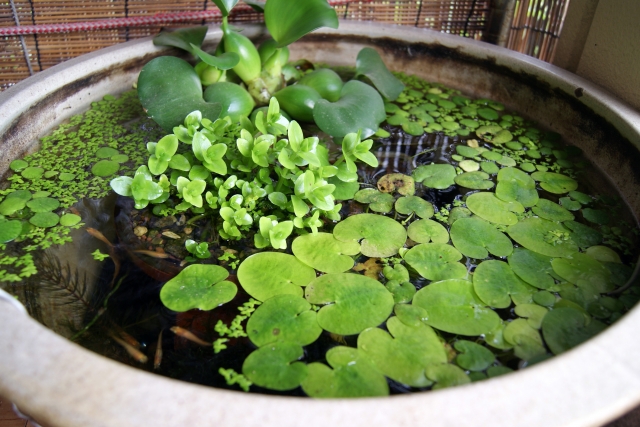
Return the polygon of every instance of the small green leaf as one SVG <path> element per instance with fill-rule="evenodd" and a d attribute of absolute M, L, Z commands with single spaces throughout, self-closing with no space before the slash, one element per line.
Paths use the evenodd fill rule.
<path fill-rule="evenodd" d="M 410 265 L 423 277 L 429 280 L 436 281 L 448 279 L 453 279 L 466 278 L 468 274 L 465 266 L 458 261 L 462 258 L 462 254 L 452 246 L 441 243 L 428 243 L 415 246 L 405 253 L 404 258 L 406 262 Z"/>
<path fill-rule="evenodd" d="M 568 307 L 561 307 L 550 311 L 544 318 L 542 322 L 542 332 L 546 343 L 554 354 L 559 354 L 572 348 L 591 338 L 606 328 L 606 325 L 594 319 L 590 319 L 578 310 Z"/>
<path fill-rule="evenodd" d="M 33 215 L 29 220 L 30 223 L 38 227 L 47 228 L 53 227 L 59 223 L 59 216 L 52 212 L 41 212 Z"/>
<path fill-rule="evenodd" d="M 464 255 L 471 258 L 479 259 L 483 259 L 487 257 L 489 253 L 495 256 L 502 257 L 509 256 L 513 250 L 513 246 L 510 239 L 504 234 L 487 222 L 477 217 L 461 218 L 455 221 L 451 227 L 451 237 L 453 245 Z"/>
<path fill-rule="evenodd" d="M 444 226 L 435 221 L 425 219 L 412 222 L 407 230 L 408 236 L 410 239 L 418 243 L 427 243 L 431 242 L 436 243 L 448 243 L 449 239 L 449 233 Z"/>
<path fill-rule="evenodd" d="M 356 242 L 352 241 L 344 242 L 337 240 L 331 233 L 317 233 L 315 234 L 309 234 L 297 237 L 292 244 L 292 250 L 294 255 L 302 262 L 320 271 L 327 273 L 339 273 L 344 272 L 352 268 L 354 264 L 353 255 L 360 253 L 360 245 Z"/>
<path fill-rule="evenodd" d="M 227 270 L 220 266 L 207 264 L 189 265 L 172 279 L 165 283 L 160 292 L 160 298 L 163 304 L 172 311 L 183 312 L 196 308 L 203 310 L 210 310 L 232 300 L 238 291 L 235 284 L 225 280 L 228 276 Z"/>
<path fill-rule="evenodd" d="M 509 202 L 505 202 L 497 198 L 493 193 L 487 192 L 479 192 L 468 196 L 466 202 L 467 206 L 473 213 L 486 220 L 495 223 L 505 225 L 513 225 L 518 223 L 517 217 L 513 212 L 523 213 L 524 209 L 523 205 L 516 201 Z"/>
<path fill-rule="evenodd" d="M 449 164 L 438 164 L 432 163 L 432 164 L 417 167 L 413 172 L 413 176 L 416 182 L 422 182 L 422 184 L 430 188 L 441 189 L 446 189 L 455 183 L 454 180 L 456 176 L 455 168 Z"/>
<path fill-rule="evenodd" d="M 0 244 L 4 244 L 14 240 L 21 234 L 22 230 L 22 222 L 17 220 L 12 220 L 8 221 L 4 220 L 0 220 Z"/>
<path fill-rule="evenodd" d="M 406 231 L 402 225 L 393 219 L 379 215 L 371 214 L 360 214 L 350 216 L 336 225 L 333 232 L 335 238 L 344 242 L 361 240 L 361 251 L 363 255 L 370 257 L 388 257 L 397 254 L 399 249 L 405 244 L 407 235 Z"/>
<path fill-rule="evenodd" d="M 578 245 L 570 238 L 569 231 L 560 224 L 539 218 L 527 218 L 509 227 L 507 231 L 510 237 L 520 245 L 539 254 L 551 257 L 564 257 L 569 256 L 578 251 Z"/>
<path fill-rule="evenodd" d="M 494 354 L 487 348 L 477 343 L 465 340 L 459 340 L 454 343 L 454 348 L 461 353 L 456 357 L 455 362 L 461 367 L 467 370 L 474 371 L 483 371 L 489 367 L 495 360 Z"/>
<path fill-rule="evenodd" d="M 50 212 L 56 210 L 60 206 L 60 202 L 56 199 L 47 197 L 43 197 L 39 198 L 36 198 L 29 201 L 26 205 L 28 207 L 34 212 Z"/>
<path fill-rule="evenodd" d="M 244 361 L 242 369 L 243 374 L 256 385 L 274 390 L 284 391 L 293 389 L 299 386 L 307 376 L 307 365 L 298 361 L 303 355 L 303 348 L 296 344 L 287 342 L 276 342 L 260 348 L 251 353 Z"/>
<path fill-rule="evenodd" d="M 502 308 L 510 307 L 512 298 L 517 304 L 524 303 L 530 303 L 535 289 L 527 285 L 517 277 L 508 264 L 502 261 L 492 260 L 487 260 L 482 262 L 476 267 L 473 277 L 474 290 L 481 300 L 491 307 Z"/>

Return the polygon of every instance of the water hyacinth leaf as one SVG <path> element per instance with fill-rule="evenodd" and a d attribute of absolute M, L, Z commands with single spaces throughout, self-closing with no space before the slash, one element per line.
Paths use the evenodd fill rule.
<path fill-rule="evenodd" d="M 535 329 L 540 329 L 543 319 L 548 312 L 546 308 L 536 304 L 520 304 L 515 307 L 515 312 L 519 317 L 526 318 L 529 325 Z"/>
<path fill-rule="evenodd" d="M 472 382 L 465 372 L 457 366 L 450 364 L 435 364 L 427 366 L 426 371 L 427 377 L 436 383 L 432 389 L 435 390 L 469 383 Z"/>
<path fill-rule="evenodd" d="M 316 320 L 316 312 L 311 310 L 311 305 L 302 297 L 284 294 L 272 297 L 261 304 L 248 320 L 246 330 L 250 340 L 259 347 L 276 342 L 286 342 L 304 346 L 313 343 L 320 335 L 322 331 Z"/>
<path fill-rule="evenodd" d="M 232 300 L 238 291 L 235 283 L 225 280 L 229 274 L 225 268 L 215 265 L 196 264 L 188 266 L 163 286 L 160 292 L 160 298 L 163 304 L 171 310 L 178 312 L 184 312 L 192 309 L 211 310 Z"/>
<path fill-rule="evenodd" d="M 356 61 L 356 76 L 364 76 L 368 78 L 382 95 L 390 101 L 394 101 L 404 89 L 404 84 L 393 75 L 387 68 L 379 54 L 375 49 L 368 47 L 364 47 L 358 54 Z"/>
<path fill-rule="evenodd" d="M 517 277 L 508 264 L 502 261 L 492 260 L 488 260 L 480 263 L 476 268 L 474 272 L 473 279 L 474 289 L 479 298 L 491 307 L 502 308 L 510 307 L 512 298 L 517 304 L 531 302 L 534 289 L 526 284 Z"/>
<path fill-rule="evenodd" d="M 292 255 L 275 252 L 262 252 L 250 256 L 243 261 L 237 272 L 239 282 L 245 291 L 251 296 L 259 301 L 263 301 L 274 296 L 282 294 L 289 294 L 299 296 L 304 295 L 301 287 L 305 286 L 315 278 L 315 271 Z"/>
<path fill-rule="evenodd" d="M 351 241 L 344 242 L 336 239 L 333 234 L 320 232 L 315 234 L 309 234 L 297 237 L 292 244 L 292 249 L 294 256 L 307 265 L 319 271 L 326 273 L 339 273 L 344 272 L 352 268 L 354 264 L 353 255 L 360 253 L 360 246 L 357 242 Z"/>
<path fill-rule="evenodd" d="M 217 82 L 207 87 L 203 96 L 205 101 L 209 103 L 218 103 L 221 107 L 220 117 L 224 117 L 229 116 L 234 121 L 238 121 L 240 116 L 249 116 L 255 106 L 255 102 L 252 96 L 241 86 L 237 84 L 229 82 Z"/>
<path fill-rule="evenodd" d="M 584 224 L 574 221 L 566 221 L 562 224 L 570 230 L 570 237 L 580 248 L 584 249 L 602 243 L 603 237 L 601 233 Z"/>
<path fill-rule="evenodd" d="M 138 78 L 138 95 L 141 102 L 150 117 L 166 131 L 171 132 L 173 128 L 182 124 L 185 117 L 193 111 L 199 110 L 204 118 L 214 121 L 219 117 L 221 109 L 220 105 L 216 103 L 207 103 L 203 98 L 202 85 L 199 77 L 191 65 L 187 62 L 179 58 L 168 56 L 163 56 L 151 60 L 143 68 Z"/>
<path fill-rule="evenodd" d="M 304 122 L 314 122 L 314 110 L 315 104 L 323 97 L 313 88 L 308 86 L 295 84 L 284 88 L 278 91 L 274 94 L 280 105 L 280 107 L 296 120 Z"/>
<path fill-rule="evenodd" d="M 503 225 L 513 225 L 518 223 L 518 217 L 512 212 L 523 213 L 524 209 L 523 205 L 516 201 L 506 202 L 497 198 L 493 193 L 487 192 L 479 192 L 468 196 L 466 202 L 467 206 L 473 213 L 486 220 L 495 223 Z"/>
<path fill-rule="evenodd" d="M 462 257 L 462 254 L 452 246 L 441 243 L 428 243 L 415 246 L 405 253 L 404 257 L 405 261 L 419 273 L 423 277 L 429 280 L 438 281 L 448 279 L 455 279 L 467 277 L 467 269 L 462 263 L 458 262 Z"/>
<path fill-rule="evenodd" d="M 614 287 L 611 281 L 611 272 L 597 260 L 583 253 L 576 252 L 563 258 L 557 258 L 552 260 L 551 264 L 555 273 L 563 279 L 580 287 L 587 285 L 591 285 L 596 290 L 601 293 L 612 291 Z"/>
<path fill-rule="evenodd" d="M 65 214 L 60 217 L 60 225 L 69 227 L 77 224 L 81 221 L 81 217 L 79 215 L 73 214 L 67 213 L 69 214 Z"/>
<path fill-rule="evenodd" d="M 487 348 L 477 343 L 465 340 L 459 340 L 454 343 L 454 348 L 461 354 L 458 354 L 455 360 L 456 364 L 466 370 L 475 371 L 483 371 L 495 362 L 495 355 Z"/>
<path fill-rule="evenodd" d="M 513 248 L 511 241 L 505 234 L 495 229 L 495 227 L 483 220 L 477 217 L 461 218 L 455 221 L 451 227 L 450 233 L 453 245 L 464 255 L 471 258 L 479 259 L 483 259 L 487 257 L 490 252 L 493 256 L 503 257 L 511 255 Z"/>
<path fill-rule="evenodd" d="M 594 319 L 591 319 L 580 311 L 576 309 L 568 307 L 561 307 L 550 311 L 544 318 L 542 322 L 542 332 L 546 343 L 550 349 L 555 354 L 559 354 L 576 346 L 596 335 L 606 328 L 606 325 Z"/>
<path fill-rule="evenodd" d="M 376 326 L 384 322 L 392 311 L 394 303 L 393 295 L 378 281 L 362 275 L 347 273 L 340 273 L 336 274 L 325 274 L 312 281 L 305 290 L 305 297 L 311 304 L 326 305 L 318 311 L 317 322 L 324 330 L 341 335 L 350 335 L 357 334 L 367 328 Z"/>
<path fill-rule="evenodd" d="M 543 219 L 547 219 L 553 221 L 570 221 L 574 219 L 574 215 L 563 207 L 546 199 L 539 199 L 536 205 L 532 207 L 532 212 Z"/>
<path fill-rule="evenodd" d="M 417 167 L 413 172 L 413 176 L 416 182 L 420 182 L 427 187 L 437 189 L 445 189 L 455 184 L 454 180 L 457 174 L 454 167 L 449 164 L 437 164 L 433 163 L 431 164 Z"/>
<path fill-rule="evenodd" d="M 343 242 L 354 241 L 358 241 L 362 238 L 361 245 L 361 253 L 366 256 L 371 257 L 388 257 L 397 254 L 399 249 L 405 245 L 407 235 L 405 228 L 398 222 L 390 218 L 379 215 L 371 214 L 360 214 L 350 216 L 336 225 L 333 232 L 335 238 Z"/>
<path fill-rule="evenodd" d="M 551 263 L 552 258 L 523 248 L 515 248 L 512 255 L 508 256 L 508 262 L 513 271 L 523 280 L 527 283 L 540 289 L 550 289 L 555 283 L 552 276 L 553 270 Z"/>
<path fill-rule="evenodd" d="M 298 82 L 299 85 L 307 86 L 316 90 L 322 98 L 327 100 L 330 102 L 335 102 L 340 98 L 340 94 L 343 86 L 343 82 L 339 75 L 334 71 L 328 68 L 319 68 L 308 74 L 305 74 Z"/>
<path fill-rule="evenodd" d="M 338 28 L 338 19 L 335 10 L 330 6 L 326 0 L 310 0 L 302 2 L 293 8 L 288 0 L 275 0 L 266 4 L 264 12 L 266 26 L 274 40 L 278 43 L 278 47 L 284 47 L 294 42 L 303 36 L 321 27 Z"/>
<path fill-rule="evenodd" d="M 401 173 L 386 174 L 377 181 L 377 186 L 380 191 L 384 193 L 391 193 L 395 191 L 404 196 L 412 196 L 415 192 L 415 182 L 412 177 Z"/>
<path fill-rule="evenodd" d="M 495 184 L 489 180 L 489 176 L 487 173 L 479 171 L 474 171 L 470 172 L 466 172 L 456 176 L 454 180 L 456 184 L 462 187 L 478 190 L 487 190 L 492 188 Z"/>
<path fill-rule="evenodd" d="M 507 324 L 504 330 L 504 336 L 505 340 L 514 346 L 514 354 L 518 357 L 526 361 L 546 355 L 546 351 L 540 333 L 534 328 L 524 319 L 515 319 Z"/>
<path fill-rule="evenodd" d="M 551 193 L 558 194 L 563 194 L 577 189 L 578 185 L 577 181 L 565 175 L 551 172 L 535 172 L 530 175 L 533 179 L 540 182 L 540 186 L 545 190 Z"/>
<path fill-rule="evenodd" d="M 603 263 L 620 263 L 622 262 L 619 255 L 612 249 L 606 246 L 597 245 L 588 248 L 585 252 L 587 255 Z"/>
<path fill-rule="evenodd" d="M 431 242 L 436 243 L 447 243 L 449 240 L 449 233 L 444 226 L 433 220 L 424 219 L 422 220 L 414 221 L 409 226 L 407 230 L 408 237 L 412 240 L 418 243 L 427 243 Z"/>
<path fill-rule="evenodd" d="M 432 217 L 434 213 L 433 205 L 429 202 L 418 196 L 405 196 L 397 199 L 395 203 L 395 209 L 399 214 L 408 215 L 415 213 L 419 217 L 425 219 Z"/>
<path fill-rule="evenodd" d="M 381 373 L 390 378 L 403 384 L 414 387 L 426 387 L 433 383 L 425 376 L 425 367 L 431 364 L 447 363 L 447 357 L 444 347 L 432 328 L 422 323 L 413 326 L 409 326 L 403 323 L 396 317 L 391 317 L 386 324 L 388 332 L 378 328 L 367 329 L 359 335 L 357 343 L 359 351 L 366 356 Z"/>
<path fill-rule="evenodd" d="M 56 209 L 60 206 L 60 202 L 56 199 L 48 197 L 42 197 L 40 198 L 35 198 L 27 202 L 26 206 L 34 212 L 50 212 Z"/>
<path fill-rule="evenodd" d="M 530 207 L 535 205 L 539 199 L 536 189 L 535 181 L 526 173 L 514 167 L 501 168 L 497 176 L 498 184 L 495 191 L 496 197 L 506 202 L 519 202 L 525 207 Z"/>
<path fill-rule="evenodd" d="M 17 220 L 12 220 L 8 221 L 4 220 L 0 220 L 0 244 L 4 244 L 14 240 L 21 234 L 22 230 L 22 222 Z"/>
<path fill-rule="evenodd" d="M 355 193 L 354 198 L 357 202 L 369 204 L 370 209 L 375 212 L 386 213 L 392 210 L 395 199 L 391 194 L 379 192 L 378 190 L 371 188 L 366 188 Z"/>
<path fill-rule="evenodd" d="M 256 385 L 270 389 L 282 391 L 294 389 L 300 385 L 307 375 L 307 365 L 297 360 L 302 357 L 304 352 L 301 346 L 294 343 L 286 342 L 276 342 L 262 347 L 251 353 L 245 360 L 242 367 L 243 374 Z"/>
<path fill-rule="evenodd" d="M 172 31 L 171 32 L 163 31 L 154 37 L 153 44 L 157 46 L 169 46 L 176 47 L 196 55 L 196 52 L 192 49 L 192 44 L 198 47 L 201 46 L 206 34 L 208 27 L 206 26 L 199 26 L 197 27 L 183 28 Z"/>
<path fill-rule="evenodd" d="M 333 369 L 322 363 L 312 363 L 308 365 L 308 374 L 301 384 L 304 392 L 311 397 L 322 398 L 363 397 L 385 396 L 389 395 L 389 387 L 386 379 L 358 349 L 348 347 L 339 346 L 331 349 L 326 353 L 326 360 Z"/>
<path fill-rule="evenodd" d="M 569 231 L 560 224 L 539 218 L 526 218 L 518 223 L 509 227 L 507 232 L 512 239 L 522 246 L 537 253 L 551 257 L 566 257 L 578 251 L 578 246 L 570 237 Z"/>
<path fill-rule="evenodd" d="M 376 90 L 363 82 L 352 80 L 343 85 L 339 101 L 331 102 L 323 99 L 316 102 L 313 112 L 313 117 L 315 122 L 321 130 L 335 137 L 343 137 L 350 133 L 361 131 L 361 137 L 365 138 L 375 133 L 379 127 L 380 123 L 386 119 L 383 100 Z"/>
<path fill-rule="evenodd" d="M 238 54 L 234 52 L 229 52 L 223 53 L 218 56 L 214 56 L 209 54 L 205 52 L 196 45 L 191 43 L 192 52 L 196 55 L 205 63 L 220 70 L 229 70 L 236 66 L 239 62 L 240 58 Z"/>
<path fill-rule="evenodd" d="M 53 227 L 59 223 L 59 216 L 52 212 L 40 212 L 33 215 L 29 220 L 30 223 L 38 227 L 47 228 Z"/>
<path fill-rule="evenodd" d="M 472 283 L 466 280 L 452 279 L 432 283 L 418 291 L 414 297 L 412 304 L 420 307 L 426 310 L 427 316 L 424 322 L 436 329 L 455 334 L 474 336 L 489 333 L 496 329 L 500 323 L 500 317 L 480 300 L 473 289 Z"/>

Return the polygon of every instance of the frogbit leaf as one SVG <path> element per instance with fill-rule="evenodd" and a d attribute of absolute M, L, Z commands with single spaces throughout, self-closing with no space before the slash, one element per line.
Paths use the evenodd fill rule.
<path fill-rule="evenodd" d="M 393 102 L 404 89 L 404 84 L 399 80 L 389 71 L 378 53 L 375 49 L 368 47 L 364 47 L 358 54 L 356 61 L 356 76 L 361 75 L 366 76 L 374 85 L 381 95 Z"/>
<path fill-rule="evenodd" d="M 404 256 L 405 261 L 410 265 L 423 277 L 429 280 L 438 281 L 448 279 L 453 279 L 466 278 L 468 273 L 466 267 L 458 261 L 462 258 L 461 253 L 452 246 L 441 243 L 426 243 L 415 246 L 408 251 Z"/>
<path fill-rule="evenodd" d="M 251 353 L 244 361 L 242 369 L 243 374 L 256 385 L 274 390 L 284 391 L 293 389 L 299 386 L 307 375 L 307 365 L 298 361 L 304 354 L 302 347 L 294 343 L 286 342 L 275 342 L 260 348 Z"/>
<path fill-rule="evenodd" d="M 450 233 L 453 245 L 464 255 L 471 258 L 479 259 L 483 259 L 487 257 L 489 253 L 499 257 L 504 257 L 510 255 L 514 249 L 510 239 L 503 233 L 487 222 L 477 217 L 471 217 L 469 218 L 461 218 L 455 221 L 451 227 Z"/>
<path fill-rule="evenodd" d="M 215 265 L 196 264 L 188 266 L 163 286 L 160 292 L 160 299 L 165 306 L 173 311 L 184 312 L 196 308 L 203 310 L 210 310 L 232 300 L 238 291 L 235 284 L 225 280 L 229 273 L 222 267 Z"/>
<path fill-rule="evenodd" d="M 278 47 L 284 47 L 294 42 L 303 36 L 321 27 L 338 28 L 338 19 L 335 10 L 330 6 L 326 0 L 309 0 L 298 2 L 293 6 L 290 0 L 273 0 L 266 3 L 264 11 L 265 21 L 266 26 L 274 40 L 278 43 Z"/>
<path fill-rule="evenodd" d="M 354 260 L 351 256 L 360 253 L 360 246 L 357 242 L 351 241 L 344 242 L 336 239 L 333 234 L 327 233 L 317 233 L 315 234 L 309 234 L 297 237 L 292 244 L 292 250 L 294 255 L 302 262 L 320 271 L 327 273 L 339 273 L 344 272 L 352 268 L 354 264 Z"/>
<path fill-rule="evenodd" d="M 517 277 L 508 264 L 502 261 L 492 260 L 487 260 L 482 262 L 477 266 L 473 276 L 474 290 L 481 300 L 491 307 L 502 308 L 510 307 L 512 298 L 517 303 L 530 303 L 535 289 L 526 284 Z"/>
<path fill-rule="evenodd" d="M 351 216 L 340 222 L 336 226 L 333 233 L 336 239 L 345 242 L 362 240 L 361 245 L 361 251 L 363 255 L 370 257 L 388 257 L 397 254 L 399 249 L 405 244 L 407 235 L 406 231 L 402 225 L 393 219 L 379 215 L 371 214 L 359 214 Z"/>

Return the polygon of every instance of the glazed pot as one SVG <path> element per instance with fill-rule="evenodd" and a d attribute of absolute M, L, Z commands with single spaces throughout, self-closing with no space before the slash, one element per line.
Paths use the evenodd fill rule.
<path fill-rule="evenodd" d="M 135 426 L 174 427 L 186 425 L 307 427 L 324 426 L 427 426 L 431 427 L 500 426 L 600 426 L 640 403 L 640 341 L 635 338 L 640 324 L 640 307 L 632 310 L 603 333 L 572 350 L 537 365 L 512 374 L 451 389 L 382 398 L 319 400 L 249 394 L 203 387 L 148 374 L 120 364 L 86 350 L 57 335 L 15 308 L 13 302 L 0 301 L 0 395 L 6 396 L 36 420 L 48 426 Z M 585 156 L 600 168 L 622 195 L 637 218 L 640 211 L 640 173 L 635 166 L 640 163 L 640 115 L 593 84 L 553 66 L 507 50 L 466 39 L 418 29 L 343 22 L 337 31 L 322 29 L 291 46 L 291 59 L 305 58 L 337 65 L 353 65 L 358 51 L 366 45 L 378 49 L 389 68 L 436 81 L 478 97 L 489 97 L 557 132 L 584 150 Z M 0 94 L 0 175 L 6 172 L 9 161 L 35 149 L 34 142 L 66 118 L 86 110 L 92 101 L 130 89 L 143 63 L 170 50 L 155 47 L 148 38 L 115 46 L 69 61 L 36 75 Z M 262 28 L 254 26 L 245 29 L 245 34 L 255 38 L 264 36 Z M 207 39 L 212 47 L 222 33 L 213 29 Z"/>

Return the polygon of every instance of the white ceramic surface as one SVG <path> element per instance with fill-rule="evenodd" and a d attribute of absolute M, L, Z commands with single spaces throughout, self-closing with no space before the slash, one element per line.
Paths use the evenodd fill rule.
<path fill-rule="evenodd" d="M 408 426 L 450 427 L 484 426 L 507 427 L 596 427 L 616 417 L 640 402 L 640 341 L 635 338 L 640 322 L 640 309 L 636 308 L 602 334 L 572 350 L 543 363 L 509 375 L 465 386 L 432 392 L 372 399 L 326 400 L 265 396 L 207 388 L 152 375 L 117 363 L 83 349 L 46 329 L 0 298 L 0 394 L 12 399 L 25 412 L 47 425 L 63 427 L 140 426 L 168 427 L 208 425 L 230 427 L 343 426 L 347 427 Z M 50 69 L 0 94 L 1 174 L 10 159 L 29 150 L 31 142 L 61 120 L 85 109 L 90 101 L 130 87 L 137 69 L 129 64 L 124 72 L 114 65 L 158 52 L 148 39 L 99 51 Z M 585 92 L 580 101 L 606 118 L 638 149 L 640 145 L 640 115 L 591 84 L 550 65 L 492 46 L 422 30 L 342 22 L 340 31 L 325 31 L 313 36 L 333 38 L 337 34 L 361 37 L 364 43 L 385 47 L 390 39 L 441 46 L 482 62 L 489 59 L 498 66 L 526 76 L 532 75 L 558 90 L 570 94 L 579 86 Z M 323 61 L 353 63 L 359 47 L 346 42 L 331 49 L 336 56 Z M 59 88 L 79 82 L 90 83 L 67 99 L 52 99 L 50 94 Z M 453 77 L 444 69 L 435 79 L 457 87 L 465 86 L 464 74 Z M 29 112 L 39 118 L 37 123 L 17 127 L 12 124 Z M 411 72 L 424 73 L 429 65 L 402 62 Z M 532 101 L 530 115 L 534 117 L 544 108 Z M 112 70 L 96 80 L 88 77 L 105 68 Z M 596 162 L 598 146 L 584 150 Z M 303 54 L 313 60 L 315 52 L 300 45 Z M 46 111 L 34 112 L 32 106 L 47 105 Z M 624 197 L 634 201 L 635 195 L 627 191 Z M 514 89 L 504 86 L 507 99 Z M 247 33 L 257 35 L 260 31 L 251 27 Z M 603 170 L 613 167 L 604 159 Z M 625 181 L 624 173 L 614 183 Z M 466 78 L 472 82 L 475 76 L 468 74 Z M 637 213 L 638 203 L 630 203 Z M 293 56 L 302 54 L 294 47 Z"/>

